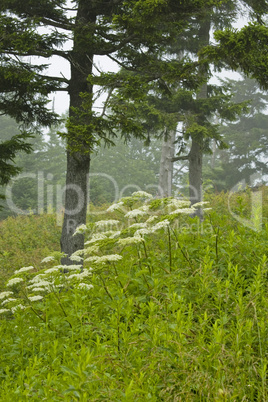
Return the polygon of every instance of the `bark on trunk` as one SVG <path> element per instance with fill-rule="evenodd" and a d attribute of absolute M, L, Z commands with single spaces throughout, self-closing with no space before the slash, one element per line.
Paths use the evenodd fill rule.
<path fill-rule="evenodd" d="M 172 194 L 173 167 L 173 163 L 172 159 L 174 158 L 175 150 L 175 144 L 174 146 L 175 138 L 175 131 L 172 131 L 168 136 L 168 137 L 163 139 L 162 151 L 161 153 L 160 168 L 159 179 L 158 192 L 160 197 L 170 197 Z"/>
<path fill-rule="evenodd" d="M 78 9 L 76 19 L 76 28 L 74 34 L 73 48 L 70 61 L 71 65 L 71 76 L 69 88 L 70 102 L 69 116 L 70 120 L 73 125 L 68 130 L 67 172 L 66 177 L 65 200 L 65 207 L 63 224 L 61 238 L 61 249 L 67 256 L 62 259 L 62 263 L 67 265 L 74 264 L 68 257 L 76 251 L 84 248 L 84 235 L 79 235 L 73 236 L 76 227 L 86 223 L 86 216 L 88 200 L 88 179 L 90 163 L 90 146 L 87 141 L 75 131 L 75 125 L 86 125 L 90 123 L 90 109 L 87 117 L 76 112 L 81 110 L 82 100 L 79 93 L 87 93 L 92 99 L 93 87 L 87 82 L 87 78 L 92 72 L 94 51 L 90 47 L 91 35 L 94 36 L 94 24 L 96 20 L 96 16 L 92 7 L 93 2 L 89 0 L 80 0 L 78 3 Z"/>
<path fill-rule="evenodd" d="M 203 147 L 204 139 L 201 137 L 196 138 L 192 136 L 192 141 L 191 148 L 189 154 L 189 193 L 191 204 L 194 204 L 202 201 L 203 197 L 202 190 L 202 171 L 203 151 Z M 210 18 L 208 17 L 200 22 L 199 37 L 199 48 L 201 48 L 209 43 L 210 22 Z M 204 83 L 197 94 L 197 99 L 203 99 L 207 97 L 207 83 Z M 204 116 L 199 116 L 197 119 L 197 123 L 201 125 L 204 120 Z M 202 219 L 203 215 L 201 209 L 198 209 L 196 215 Z"/>

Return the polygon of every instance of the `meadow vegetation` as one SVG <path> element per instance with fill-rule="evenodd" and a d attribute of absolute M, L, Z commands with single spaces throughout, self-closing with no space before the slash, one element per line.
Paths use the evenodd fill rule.
<path fill-rule="evenodd" d="M 186 200 L 171 198 L 155 200 L 145 193 L 137 192 L 113 205 L 103 214 L 92 213 L 88 219 L 88 224 L 77 229 L 77 233 L 86 232 L 86 248 L 73 255 L 73 266 L 64 267 L 60 263 L 59 241 L 60 231 L 54 215 L 49 215 L 9 218 L 0 224 L 1 265 L 0 322 L 1 352 L 0 359 L 0 400 L 9 401 L 185 401 L 268 401 L 267 378 L 268 339 L 267 334 L 268 306 L 268 265 L 267 261 L 268 241 L 268 192 L 265 186 L 262 190 L 262 228 L 256 232 L 235 220 L 228 211 L 228 194 L 207 195 L 203 222 L 192 216 L 193 209 Z M 251 191 L 235 195 L 230 201 L 232 210 L 246 218 L 251 219 Z"/>

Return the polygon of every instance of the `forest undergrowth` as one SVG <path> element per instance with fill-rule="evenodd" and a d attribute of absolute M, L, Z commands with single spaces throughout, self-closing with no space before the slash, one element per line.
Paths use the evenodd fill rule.
<path fill-rule="evenodd" d="M 61 254 L 58 249 L 60 231 L 54 215 L 49 215 L 9 218 L 0 224 L 1 265 L 0 322 L 1 351 L 0 360 L 0 401 L 195 401 L 267 401 L 268 315 L 268 196 L 267 188 L 263 188 L 261 210 L 252 209 L 252 193 L 247 191 L 230 198 L 229 194 L 207 195 L 202 223 L 193 214 L 201 205 L 190 206 L 188 200 L 177 198 L 153 199 L 145 192 L 136 192 L 112 205 L 106 211 L 92 208 L 87 225 L 77 229 L 75 236 L 85 232 L 86 240 L 85 248 L 72 255 L 73 265 L 65 267 L 60 264 Z M 259 221 L 255 231 L 247 226 L 246 221 Z M 245 225 L 238 221 L 235 216 L 243 217 Z"/>

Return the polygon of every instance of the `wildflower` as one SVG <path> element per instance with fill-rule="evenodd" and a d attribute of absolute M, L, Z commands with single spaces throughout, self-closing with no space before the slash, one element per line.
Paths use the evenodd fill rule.
<path fill-rule="evenodd" d="M 99 246 L 95 245 L 90 247 L 89 246 L 86 250 L 85 248 L 85 254 L 89 254 L 96 253 L 99 251 Z"/>
<path fill-rule="evenodd" d="M 39 279 L 41 280 L 39 281 L 38 281 L 32 284 L 33 285 L 29 285 L 28 284 L 27 289 L 37 288 L 36 287 L 40 288 L 42 287 L 49 288 L 52 284 L 51 282 Z"/>
<path fill-rule="evenodd" d="M 83 259 L 83 257 L 76 255 L 72 255 L 69 257 L 71 261 L 81 262 Z"/>
<path fill-rule="evenodd" d="M 166 228 L 170 225 L 170 222 L 166 219 L 164 220 L 159 222 L 155 225 L 152 228 L 153 232 L 154 231 L 161 229 Z"/>
<path fill-rule="evenodd" d="M 43 298 L 43 296 L 37 295 L 35 296 L 30 296 L 27 298 L 31 301 L 36 301 L 44 299 Z"/>
<path fill-rule="evenodd" d="M 135 209 L 130 211 L 124 216 L 127 218 L 135 218 L 139 216 L 143 216 L 147 214 L 147 212 L 145 211 L 143 211 L 139 209 Z"/>
<path fill-rule="evenodd" d="M 140 223 L 135 223 L 129 226 L 129 228 L 143 228 L 147 227 L 147 223 L 146 222 L 142 223 L 142 222 Z"/>
<path fill-rule="evenodd" d="M 150 229 L 147 229 L 143 228 L 145 229 L 141 229 L 137 230 L 134 234 L 134 237 L 139 237 L 140 235 L 140 237 L 144 235 L 153 233 L 154 232 Z"/>
<path fill-rule="evenodd" d="M 98 234 L 94 234 L 90 240 L 86 242 L 85 241 L 85 245 L 94 243 L 107 238 L 106 237 L 104 234 L 96 233 Z"/>
<path fill-rule="evenodd" d="M 122 246 L 128 245 L 131 244 L 135 244 L 142 243 L 144 241 L 142 237 L 126 237 L 128 238 L 123 238 L 118 240 L 118 244 Z"/>
<path fill-rule="evenodd" d="M 205 205 L 210 203 L 207 201 L 201 201 L 203 202 L 199 202 L 192 205 L 192 207 L 196 208 L 201 207 L 204 205 Z"/>
<path fill-rule="evenodd" d="M 65 270 L 77 270 L 82 268 L 82 265 L 75 264 L 73 265 L 58 265 L 57 268 Z"/>
<path fill-rule="evenodd" d="M 73 256 L 80 256 L 84 254 L 84 250 L 82 249 L 78 249 L 80 250 L 76 250 L 72 255 Z"/>
<path fill-rule="evenodd" d="M 81 283 L 78 285 L 78 288 L 85 289 L 85 290 L 89 290 L 93 288 L 93 285 L 89 284 Z"/>
<path fill-rule="evenodd" d="M 169 215 L 178 214 L 191 214 L 196 212 L 197 211 L 193 208 L 180 208 L 182 209 L 178 209 L 169 213 Z"/>
<path fill-rule="evenodd" d="M 39 287 L 35 287 L 37 288 L 32 288 L 31 291 L 34 292 L 38 292 L 43 291 L 46 289 Z"/>
<path fill-rule="evenodd" d="M 81 224 L 83 225 L 78 226 L 73 234 L 73 236 L 77 235 L 78 234 L 84 234 L 87 229 L 87 226 L 85 224 Z"/>
<path fill-rule="evenodd" d="M 11 311 L 8 309 L 3 308 L 5 309 L 0 309 L 0 314 L 1 314 Z"/>
<path fill-rule="evenodd" d="M 21 304 L 18 305 L 10 308 L 13 314 L 16 310 L 21 309 L 22 310 L 26 308 L 26 306 L 24 306 Z"/>
<path fill-rule="evenodd" d="M 33 266 L 29 266 L 27 267 L 23 267 L 18 270 L 14 272 L 14 274 L 18 274 L 24 272 L 26 272 L 35 268 Z"/>
<path fill-rule="evenodd" d="M 154 197 L 150 194 L 144 191 L 137 191 L 132 193 L 132 197 L 148 198 L 152 198 Z"/>
<path fill-rule="evenodd" d="M 46 263 L 52 261 L 54 261 L 56 259 L 52 256 L 48 256 L 44 258 L 41 262 L 42 263 Z"/>
<path fill-rule="evenodd" d="M 157 218 L 158 220 L 158 216 L 154 215 L 152 216 L 151 216 L 146 220 L 145 225 L 149 224 L 147 223 L 151 223 L 154 222 Z"/>
<path fill-rule="evenodd" d="M 14 298 L 9 298 L 5 300 L 0 304 L 5 305 L 7 303 L 12 302 L 18 300 Z"/>
<path fill-rule="evenodd" d="M 85 278 L 91 275 L 92 275 L 92 269 L 85 269 L 84 271 L 78 274 L 72 274 L 68 276 L 68 280 L 72 279 L 76 278 L 74 279 L 80 280 Z"/>
<path fill-rule="evenodd" d="M 113 212 L 117 210 L 120 210 L 121 208 L 124 204 L 121 200 L 120 202 L 113 204 L 105 211 L 109 212 Z"/>
<path fill-rule="evenodd" d="M 211 208 L 204 208 L 203 211 L 204 212 L 211 210 L 213 209 Z"/>
<path fill-rule="evenodd" d="M 114 220 L 110 219 L 112 220 L 102 220 L 95 222 L 95 227 L 100 228 L 110 225 L 109 226 L 117 225 L 119 222 L 118 220 Z"/>
<path fill-rule="evenodd" d="M 12 286 L 24 281 L 22 278 L 12 278 L 14 279 L 10 279 L 6 285 L 7 287 Z"/>
<path fill-rule="evenodd" d="M 181 208 L 185 208 L 190 206 L 191 204 L 192 203 L 188 200 L 183 200 L 175 198 L 171 198 L 173 199 L 170 199 L 167 205 L 169 206 L 173 206 L 177 208 L 177 209 Z"/>
<path fill-rule="evenodd" d="M 55 267 L 48 269 L 44 272 L 47 274 L 57 272 L 59 272 L 59 268 L 58 267 Z"/>
<path fill-rule="evenodd" d="M 31 283 L 36 283 L 41 281 L 41 279 L 42 281 L 45 276 L 46 278 L 46 274 L 40 274 L 36 275 L 33 279 L 28 282 Z"/>
<path fill-rule="evenodd" d="M 102 232 L 103 235 L 107 238 L 114 238 L 120 235 L 121 233 L 121 231 L 105 231 L 107 232 Z"/>
<path fill-rule="evenodd" d="M 4 291 L 6 292 L 1 292 L 0 295 L 0 300 L 4 299 L 4 298 L 9 296 L 13 294 L 13 292 L 11 291 Z"/>
<path fill-rule="evenodd" d="M 121 260 L 123 257 L 117 254 L 109 254 L 111 255 L 101 256 L 102 257 L 97 256 L 93 256 L 86 259 L 85 261 L 90 261 L 96 264 L 100 264 L 108 262 L 115 262 Z"/>

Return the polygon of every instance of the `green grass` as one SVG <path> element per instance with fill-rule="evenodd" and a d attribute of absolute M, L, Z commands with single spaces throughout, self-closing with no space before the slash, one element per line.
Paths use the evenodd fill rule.
<path fill-rule="evenodd" d="M 41 259 L 58 248 L 59 231 L 52 216 L 33 216 L 8 220 L 1 224 L 2 274 L 8 279 L 19 266 L 33 265 L 35 269 L 14 275 L 25 280 L 12 288 L 16 301 L 4 304 L 1 308 L 21 303 L 27 308 L 1 314 L 0 401 L 8 401 L 211 401 L 268 401 L 267 380 L 268 265 L 267 260 L 268 230 L 266 202 L 263 209 L 263 229 L 256 232 L 240 224 L 228 214 L 226 196 L 222 194 L 211 198 L 212 211 L 208 211 L 202 226 L 197 220 L 184 215 L 169 215 L 168 200 L 150 210 L 157 214 L 156 222 L 170 219 L 170 225 L 144 236 L 144 240 L 136 244 L 123 245 L 118 239 L 132 237 L 136 229 L 129 227 L 135 220 L 128 222 L 119 211 L 89 219 L 88 240 L 97 232 L 94 220 L 118 218 L 121 234 L 94 242 L 100 249 L 88 250 L 86 257 L 95 256 L 95 261 L 85 262 L 84 267 L 89 274 L 83 280 L 89 289 L 79 289 L 80 279 L 68 279 L 75 271 L 65 275 L 58 272 L 45 275 L 54 285 L 40 293 L 45 297 L 38 301 L 30 301 L 31 293 L 27 286 L 34 277 L 58 263 L 53 261 L 41 264 Z M 118 261 L 101 263 L 97 257 L 118 254 Z M 140 206 L 136 199 L 124 200 L 126 211 L 133 202 L 132 209 Z M 237 201 L 237 212 L 243 213 Z M 149 216 L 136 219 L 145 221 Z M 247 195 L 237 195 L 246 200 Z M 249 208 L 246 201 L 243 208 Z"/>

